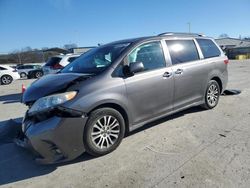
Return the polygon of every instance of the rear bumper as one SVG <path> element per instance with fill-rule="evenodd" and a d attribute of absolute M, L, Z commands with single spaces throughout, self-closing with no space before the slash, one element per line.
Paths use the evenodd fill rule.
<path fill-rule="evenodd" d="M 50 164 L 63 162 L 72 160 L 76 158 L 82 154 L 85 150 L 83 142 L 83 135 L 84 127 L 88 118 L 84 117 L 65 118 L 54 116 L 50 118 L 40 122 L 36 123 L 29 121 L 24 121 L 22 126 L 23 128 L 23 136 L 19 139 L 15 141 L 17 145 L 30 150 L 37 154 L 36 162 L 43 164 Z"/>

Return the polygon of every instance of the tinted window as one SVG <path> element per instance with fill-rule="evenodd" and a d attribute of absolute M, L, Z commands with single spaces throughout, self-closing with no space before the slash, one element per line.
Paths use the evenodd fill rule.
<path fill-rule="evenodd" d="M 22 66 L 18 66 L 17 69 L 24 69 L 26 67 Z"/>
<path fill-rule="evenodd" d="M 68 60 L 68 62 L 72 62 L 73 61 L 77 58 L 79 57 L 70 57 Z"/>
<path fill-rule="evenodd" d="M 25 68 L 23 69 L 33 69 L 33 65 L 27 65 L 23 67 Z"/>
<path fill-rule="evenodd" d="M 6 68 L 0 67 L 0 70 L 8 70 Z"/>
<path fill-rule="evenodd" d="M 100 73 L 108 68 L 116 59 L 130 43 L 117 43 L 113 44 L 110 44 L 98 47 L 88 51 L 76 59 L 71 63 L 66 66 L 61 72 L 64 73 L 72 72 L 79 73 L 96 74 Z"/>
<path fill-rule="evenodd" d="M 42 67 L 39 65 L 34 65 L 34 67 L 32 68 L 36 69 L 40 69 Z"/>
<path fill-rule="evenodd" d="M 141 62 L 143 63 L 145 71 L 146 70 L 151 70 L 159 68 L 165 67 L 165 60 L 160 42 L 154 42 L 150 43 L 144 44 L 134 49 L 128 56 L 128 63 Z"/>
<path fill-rule="evenodd" d="M 45 65 L 46 66 L 53 66 L 58 63 L 59 63 L 62 58 L 58 57 L 53 57 L 49 58 L 49 59 Z"/>
<path fill-rule="evenodd" d="M 204 58 L 216 57 L 221 55 L 221 53 L 217 46 L 216 46 L 212 40 L 208 39 L 196 39 L 200 47 L 203 54 Z"/>
<path fill-rule="evenodd" d="M 172 62 L 172 64 L 176 64 L 183 63 L 191 61 L 194 61 L 199 59 L 199 57 L 197 49 L 193 40 L 167 40 L 166 42 L 169 50 Z"/>

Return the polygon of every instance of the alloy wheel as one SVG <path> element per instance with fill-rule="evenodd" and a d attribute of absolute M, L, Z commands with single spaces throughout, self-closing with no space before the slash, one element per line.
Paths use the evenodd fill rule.
<path fill-rule="evenodd" d="M 12 82 L 12 78 L 9 76 L 3 76 L 1 80 L 3 84 L 5 84 L 6 85 L 11 83 Z"/>
<path fill-rule="evenodd" d="M 217 104 L 219 96 L 219 91 L 218 87 L 214 84 L 213 84 L 208 88 L 207 95 L 207 102 L 208 102 L 210 106 L 215 106 Z"/>
<path fill-rule="evenodd" d="M 36 78 L 40 78 L 42 75 L 42 73 L 40 72 L 38 72 L 35 74 Z"/>
<path fill-rule="evenodd" d="M 116 142 L 119 136 L 120 132 L 120 125 L 117 119 L 113 116 L 109 115 L 106 115 L 97 120 L 92 129 L 91 135 L 91 139 L 95 146 L 100 149 L 109 148 Z"/>

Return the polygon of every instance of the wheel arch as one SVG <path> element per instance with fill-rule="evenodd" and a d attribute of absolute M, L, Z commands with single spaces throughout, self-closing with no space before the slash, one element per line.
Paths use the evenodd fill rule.
<path fill-rule="evenodd" d="M 220 90 L 221 93 L 223 91 L 223 87 L 222 80 L 217 76 L 215 76 L 210 79 L 215 81 L 219 84 Z"/>
<path fill-rule="evenodd" d="M 3 74 L 0 78 L 1 78 L 5 76 L 11 76 L 9 77 L 13 78 L 11 75 L 7 74 Z"/>
<path fill-rule="evenodd" d="M 120 105 L 115 103 L 109 102 L 107 103 L 99 104 L 99 105 L 90 110 L 87 114 L 89 116 L 91 112 L 92 112 L 97 109 L 104 108 L 111 108 L 116 110 L 123 116 L 125 123 L 125 130 L 126 128 L 125 132 L 128 133 L 129 131 L 129 118 L 128 114 L 124 108 Z"/>

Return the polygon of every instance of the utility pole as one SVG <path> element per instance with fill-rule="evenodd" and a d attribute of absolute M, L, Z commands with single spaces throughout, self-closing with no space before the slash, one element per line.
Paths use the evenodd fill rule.
<path fill-rule="evenodd" d="M 22 52 L 17 52 L 17 53 L 19 64 L 22 64 L 21 58 L 21 54 L 20 53 Z"/>
<path fill-rule="evenodd" d="M 188 24 L 188 30 L 190 34 L 191 32 L 191 22 L 186 23 Z"/>

